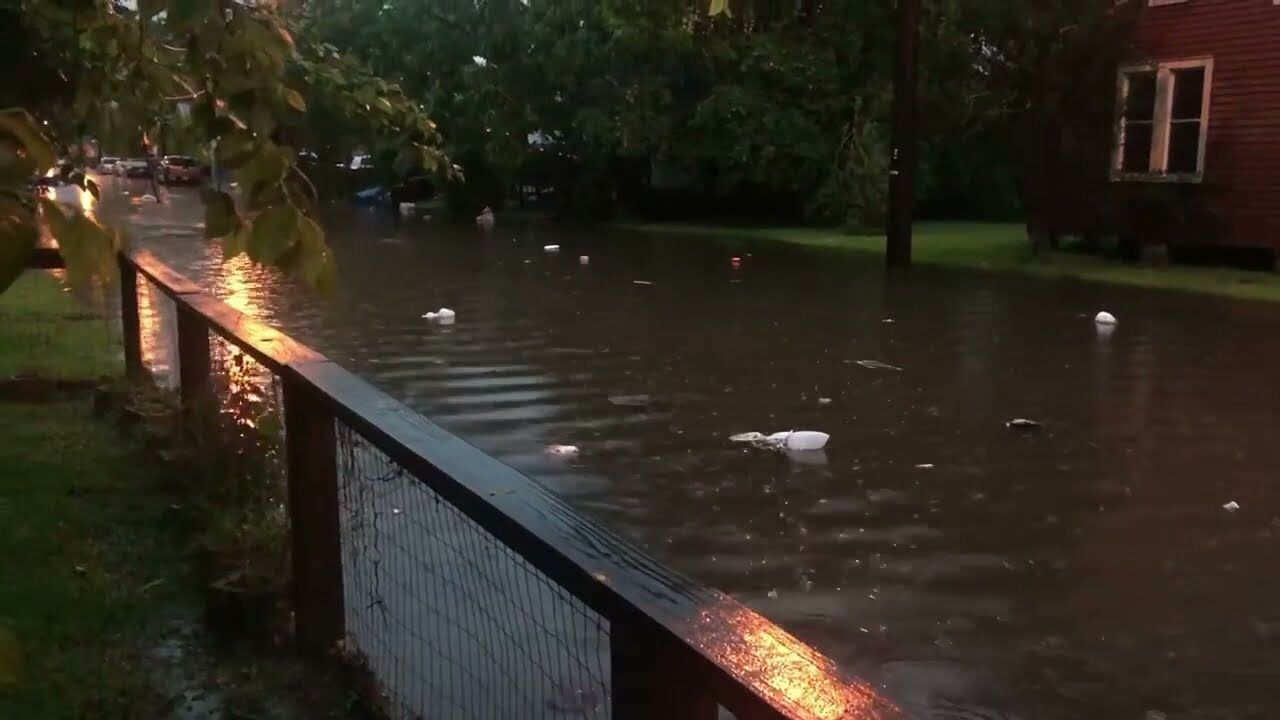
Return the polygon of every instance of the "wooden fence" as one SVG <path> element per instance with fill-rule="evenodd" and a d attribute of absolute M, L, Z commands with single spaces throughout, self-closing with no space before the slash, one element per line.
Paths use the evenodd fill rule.
<path fill-rule="evenodd" d="M 131 379 L 144 380 L 138 289 L 145 281 L 173 302 L 177 323 L 178 386 L 184 403 L 207 400 L 211 392 L 210 337 L 219 337 L 256 360 L 282 387 L 292 568 L 292 600 L 297 648 L 306 655 L 324 659 L 338 644 L 360 644 L 347 624 L 354 610 L 344 598 L 344 525 L 340 517 L 339 432 L 352 433 L 413 482 L 429 488 L 436 503 L 446 503 L 562 592 L 607 624 L 607 672 L 596 715 L 621 720 L 644 718 L 713 720 L 723 708 L 741 720 L 778 719 L 894 718 L 898 712 L 864 684 L 842 677 L 833 663 L 769 621 L 726 596 L 674 573 L 613 533 L 575 511 L 549 490 L 449 433 L 305 345 L 218 300 L 144 250 L 119 255 L 120 303 L 126 373 Z M 518 717 L 591 716 L 581 707 L 557 714 L 546 707 L 523 707 Z M 447 662 L 449 652 L 471 652 L 455 643 L 426 651 L 427 661 Z M 39 251 L 31 267 L 60 267 L 57 251 Z M 490 717 L 464 702 L 452 714 L 467 717 Z M 438 717 L 432 708 L 409 708 L 403 716 Z"/>

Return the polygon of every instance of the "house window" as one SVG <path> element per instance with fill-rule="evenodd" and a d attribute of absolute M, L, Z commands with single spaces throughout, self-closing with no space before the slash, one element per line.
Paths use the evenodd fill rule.
<path fill-rule="evenodd" d="M 1152 64 L 1122 68 L 1119 78 L 1119 95 L 1121 103 L 1117 141 L 1113 164 L 1114 179 L 1151 179 L 1198 181 L 1203 173 L 1212 69 L 1212 59 Z"/>

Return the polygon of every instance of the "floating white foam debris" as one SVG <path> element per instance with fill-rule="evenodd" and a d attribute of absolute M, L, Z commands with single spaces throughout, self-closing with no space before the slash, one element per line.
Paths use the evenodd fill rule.
<path fill-rule="evenodd" d="M 1226 503 L 1222 506 L 1225 511 L 1231 512 L 1235 512 L 1239 510 L 1241 506 L 1237 502 L 1233 500 Z"/>
<path fill-rule="evenodd" d="M 926 463 L 915 464 L 915 469 L 932 469 L 936 466 L 934 464 Z"/>
<path fill-rule="evenodd" d="M 655 284 L 652 281 L 642 280 L 633 280 L 633 284 L 637 285 L 646 286 L 651 286 Z"/>
<path fill-rule="evenodd" d="M 543 247 L 544 252 L 551 253 L 558 253 L 560 250 L 560 245 L 556 244 L 548 244 Z"/>
<path fill-rule="evenodd" d="M 801 452 L 819 450 L 825 447 L 830 438 L 829 434 L 823 432 L 803 430 L 799 431 L 785 431 L 773 433 L 767 436 L 758 432 L 751 432 L 736 434 L 729 438 L 731 442 L 747 443 L 769 449 L 797 451 Z"/>
<path fill-rule="evenodd" d="M 1116 317 L 1110 313 L 1105 311 L 1100 311 L 1095 317 L 1095 323 L 1099 325 L 1115 325 L 1119 322 Z"/>
<path fill-rule="evenodd" d="M 576 456 L 580 453 L 580 449 L 576 446 L 572 445 L 553 444 L 546 447 L 547 454 L 557 457 L 571 457 Z"/>
<path fill-rule="evenodd" d="M 817 401 L 819 405 L 827 405 L 832 403 L 833 399 L 829 397 L 819 397 Z"/>
<path fill-rule="evenodd" d="M 1034 420 L 1023 418 L 1015 418 L 1006 422 L 1006 427 L 1013 429 L 1031 430 L 1041 428 L 1042 424 Z"/>
<path fill-rule="evenodd" d="M 421 318 L 431 321 L 437 322 L 441 324 L 451 324 L 455 322 L 456 318 L 456 312 L 451 309 L 442 307 L 437 311 L 425 313 Z"/>
<path fill-rule="evenodd" d="M 860 360 L 855 363 L 867 369 L 879 369 L 886 370 L 901 371 L 902 368 L 878 361 L 874 360 Z"/>
<path fill-rule="evenodd" d="M 579 258 L 579 265 L 586 266 L 590 264 L 590 257 L 587 255 L 581 255 Z"/>

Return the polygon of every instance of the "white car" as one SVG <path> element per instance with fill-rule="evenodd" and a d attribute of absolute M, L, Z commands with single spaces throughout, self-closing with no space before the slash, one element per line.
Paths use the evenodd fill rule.
<path fill-rule="evenodd" d="M 117 162 L 115 166 L 115 175 L 125 177 L 149 177 L 151 172 L 149 164 L 147 160 L 142 158 L 127 158 Z"/>

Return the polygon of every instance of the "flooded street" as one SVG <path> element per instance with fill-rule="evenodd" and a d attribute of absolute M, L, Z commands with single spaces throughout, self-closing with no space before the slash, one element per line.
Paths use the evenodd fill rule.
<path fill-rule="evenodd" d="M 102 214 L 128 214 L 133 239 L 229 303 L 285 330 L 492 455 L 547 484 L 580 509 L 702 583 L 725 590 L 873 683 L 923 718 L 1271 718 L 1280 716 L 1280 384 L 1280 308 L 1207 297 L 925 268 L 887 278 L 877 258 L 546 225 L 499 225 L 490 236 L 464 225 L 408 221 L 396 230 L 386 216 L 335 205 L 325 225 L 340 266 L 337 292 L 322 298 L 241 259 L 224 266 L 220 247 L 202 240 L 196 191 L 175 191 L 168 206 L 112 209 L 121 182 Z M 833 436 L 824 454 L 794 458 L 732 443 L 735 432 L 819 429 Z M 1099 335 L 1092 316 L 1104 308 L 1120 318 L 1113 334 Z M 442 327 L 421 318 L 442 306 L 457 311 L 457 324 Z M 566 460 L 545 453 L 548 444 L 576 444 L 582 453 Z M 1008 429 L 1011 418 L 1035 419 L 1040 431 Z"/>

